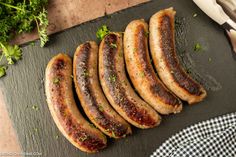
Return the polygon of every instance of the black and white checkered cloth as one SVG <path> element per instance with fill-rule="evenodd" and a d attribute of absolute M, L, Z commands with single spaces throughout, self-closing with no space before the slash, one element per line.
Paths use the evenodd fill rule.
<path fill-rule="evenodd" d="M 236 157 L 236 113 L 231 113 L 199 123 L 189 127 L 181 131 L 170 138 L 159 147 L 150 157 Z"/>

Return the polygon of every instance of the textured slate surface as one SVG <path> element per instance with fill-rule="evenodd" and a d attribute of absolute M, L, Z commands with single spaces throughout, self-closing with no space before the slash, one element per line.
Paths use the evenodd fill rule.
<path fill-rule="evenodd" d="M 4 90 L 4 95 L 7 101 L 7 106 L 12 120 L 17 131 L 22 148 L 26 152 L 41 152 L 43 157 L 62 157 L 66 156 L 75 157 L 84 157 L 88 156 L 95 157 L 134 157 L 132 156 L 141 157 L 148 156 L 167 138 L 183 128 L 194 123 L 220 115 L 231 112 L 236 111 L 236 101 L 235 97 L 236 89 L 236 62 L 233 57 L 233 55 L 223 30 L 206 16 L 189 0 L 156 0 L 149 3 L 133 8 L 126 10 L 108 17 L 101 18 L 95 21 L 84 24 L 55 35 L 51 36 L 51 40 L 46 48 L 39 48 L 38 43 L 34 46 L 24 46 L 23 60 L 19 62 L 16 66 L 11 67 L 8 72 L 8 76 L 0 80 L 0 85 Z M 113 31 L 123 31 L 129 21 L 139 18 L 144 18 L 148 20 L 152 14 L 159 10 L 171 6 L 177 10 L 177 45 L 182 63 L 191 73 L 196 79 L 203 83 L 208 90 L 208 97 L 203 102 L 193 106 L 184 105 L 184 111 L 178 115 L 164 116 L 162 124 L 157 128 L 146 130 L 133 129 L 134 131 L 133 135 L 121 140 L 109 140 L 108 148 L 97 154 L 89 155 L 80 151 L 73 146 L 60 134 L 53 121 L 49 112 L 45 99 L 43 79 L 44 81 L 44 71 L 48 61 L 59 52 L 66 52 L 72 56 L 76 47 L 81 43 L 87 40 L 96 40 L 95 34 L 97 29 L 103 24 L 107 24 Z M 198 42 L 203 45 L 203 50 L 199 52 L 193 52 L 194 44 Z M 193 18 L 193 13 L 198 13 L 197 17 Z M 38 106 L 38 110 L 31 107 L 34 105 Z"/>

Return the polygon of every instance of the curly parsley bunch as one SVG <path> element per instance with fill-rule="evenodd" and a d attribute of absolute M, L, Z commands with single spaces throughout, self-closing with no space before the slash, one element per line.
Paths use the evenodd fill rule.
<path fill-rule="evenodd" d="M 40 46 L 43 47 L 48 40 L 47 32 L 46 30 L 48 25 L 47 12 L 44 8 L 47 4 L 49 0 L 0 0 L 0 48 L 2 52 L 0 52 L 0 77 L 4 76 L 6 72 L 7 65 L 2 65 L 1 62 L 5 56 L 8 65 L 14 64 L 17 60 L 21 59 L 21 52 L 20 47 L 16 45 L 12 46 L 8 43 L 14 36 L 21 33 L 28 32 L 32 31 L 36 26 L 37 28 L 41 43 Z"/>

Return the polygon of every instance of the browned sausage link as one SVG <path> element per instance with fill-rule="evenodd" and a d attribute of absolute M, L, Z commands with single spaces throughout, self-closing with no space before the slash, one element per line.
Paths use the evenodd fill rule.
<path fill-rule="evenodd" d="M 206 95 L 206 91 L 204 90 L 202 86 L 192 79 L 183 69 L 180 65 L 176 52 L 175 48 L 174 29 L 174 20 L 175 12 L 172 7 L 161 11 L 152 16 L 150 23 L 150 41 L 151 53 L 157 70 L 160 77 L 167 87 L 175 93 L 179 97 L 184 100 L 189 102 L 190 104 L 201 101 Z"/>
<path fill-rule="evenodd" d="M 147 41 L 148 29 L 147 23 L 144 22 L 144 20 L 135 20 L 130 23 L 127 27 L 125 31 L 124 38 L 125 62 L 126 60 L 127 69 L 130 76 L 131 80 L 141 97 L 160 113 L 162 114 L 177 113 L 182 110 L 182 105 L 181 101 L 168 90 L 158 78 L 150 62 L 150 58 L 148 50 L 148 45 Z"/>
<path fill-rule="evenodd" d="M 83 44 L 78 47 L 74 55 L 74 80 L 78 97 L 79 97 L 81 104 L 86 114 L 91 121 L 102 131 L 106 134 L 111 137 L 117 138 L 124 137 L 128 134 L 131 133 L 131 129 L 128 123 L 115 112 L 109 104 L 106 99 L 99 84 L 98 75 L 97 71 L 98 71 L 97 63 L 98 59 L 98 45 L 94 42 L 90 41 Z"/>
<path fill-rule="evenodd" d="M 150 107 L 143 101 L 139 98 L 132 88 L 125 74 L 125 67 L 124 62 L 122 40 L 121 36 L 117 33 L 111 33 L 106 36 L 103 40 L 100 45 L 99 54 L 99 69 L 100 79 L 104 92 L 108 99 L 111 104 L 116 110 L 121 115 L 129 122 L 135 126 L 141 128 L 150 128 L 155 126 L 159 124 L 161 119 L 159 115 Z"/>
<path fill-rule="evenodd" d="M 71 76 L 72 72 L 72 62 L 69 56 L 64 54 L 60 54 L 51 59 L 51 60 L 48 64 L 46 71 L 45 87 L 48 105 L 52 116 L 57 126 L 64 136 L 75 146 L 83 151 L 91 153 L 96 152 L 106 147 L 106 142 L 107 144 L 106 138 L 100 131 L 95 128 L 91 127 L 89 123 L 84 119 L 77 108 L 75 101 L 73 97 L 72 88 L 72 80 Z"/>

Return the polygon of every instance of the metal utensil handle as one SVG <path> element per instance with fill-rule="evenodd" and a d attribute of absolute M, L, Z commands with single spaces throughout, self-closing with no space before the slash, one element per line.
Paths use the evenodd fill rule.
<path fill-rule="evenodd" d="M 199 8 L 205 12 L 205 13 L 219 24 L 222 25 L 229 19 L 230 19 L 227 15 L 223 10 L 221 6 L 217 4 L 216 0 L 193 0 Z"/>
<path fill-rule="evenodd" d="M 217 2 L 220 6 L 221 4 L 221 6 L 227 15 L 235 22 L 236 22 L 236 1 L 234 0 L 217 0 Z"/>

